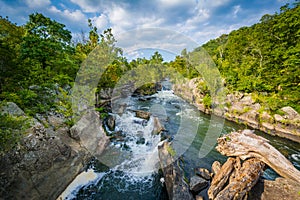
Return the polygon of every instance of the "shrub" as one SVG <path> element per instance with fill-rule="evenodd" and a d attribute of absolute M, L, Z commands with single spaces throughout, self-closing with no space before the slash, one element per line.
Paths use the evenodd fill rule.
<path fill-rule="evenodd" d="M 206 94 L 203 99 L 203 103 L 206 108 L 211 108 L 212 100 L 209 94 Z"/>
<path fill-rule="evenodd" d="M 30 127 L 29 126 L 28 118 L 23 116 L 14 116 L 7 114 L 1 114 L 0 112 L 0 154 L 2 154 L 16 147 L 20 141 L 20 140 L 25 132 L 25 130 Z"/>

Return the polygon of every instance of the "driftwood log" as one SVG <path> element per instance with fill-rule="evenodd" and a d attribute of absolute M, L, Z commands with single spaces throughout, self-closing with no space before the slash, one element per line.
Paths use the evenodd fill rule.
<path fill-rule="evenodd" d="M 208 191 L 208 195 L 210 199 L 222 200 L 226 199 L 243 199 L 251 189 L 257 182 L 262 172 L 264 165 L 264 163 L 257 159 L 253 158 L 247 160 L 241 165 L 240 158 L 234 158 L 230 157 L 224 164 L 219 171 L 212 180 L 211 185 Z M 228 183 L 228 185 L 225 184 Z"/>
<path fill-rule="evenodd" d="M 257 182 L 263 170 L 265 163 L 273 169 L 281 176 L 299 185 L 300 181 L 300 172 L 278 151 L 268 143 L 268 140 L 254 134 L 249 130 L 244 130 L 239 132 L 234 132 L 218 139 L 218 146 L 216 147 L 219 152 L 224 155 L 229 156 L 228 160 L 224 163 L 220 170 L 216 173 L 212 180 L 211 185 L 208 191 L 208 197 L 211 199 L 221 200 L 225 199 L 228 200 L 232 199 L 236 200 L 238 199 L 242 200 L 247 198 L 248 193 Z M 240 159 L 244 160 L 242 163 Z"/>
<path fill-rule="evenodd" d="M 300 171 L 297 170 L 289 160 L 284 157 L 281 153 L 268 143 L 268 140 L 256 135 L 250 130 L 244 130 L 240 132 L 234 132 L 224 136 L 218 139 L 218 146 L 215 148 L 222 154 L 228 156 L 233 156 L 238 157 L 244 160 L 248 158 L 256 158 L 262 161 L 270 167 L 275 171 L 281 176 L 285 178 L 291 179 L 295 181 L 300 183 Z"/>

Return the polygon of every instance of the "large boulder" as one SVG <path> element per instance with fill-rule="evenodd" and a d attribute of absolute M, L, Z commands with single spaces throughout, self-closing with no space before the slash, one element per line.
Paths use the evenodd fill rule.
<path fill-rule="evenodd" d="M 293 107 L 287 106 L 280 109 L 284 112 L 288 119 L 300 119 L 300 117 L 299 113 L 292 108 Z"/>
<path fill-rule="evenodd" d="M 203 178 L 202 178 L 198 176 L 192 176 L 190 180 L 190 185 L 189 183 L 190 189 L 191 191 L 196 194 L 197 193 L 204 189 L 208 186 L 208 181 Z"/>
<path fill-rule="evenodd" d="M 257 200 L 275 200 L 282 199 L 293 200 L 300 199 L 300 193 L 299 195 L 300 189 L 300 184 L 285 178 L 276 178 L 275 181 L 267 180 L 260 179 L 256 185 L 250 191 L 248 199 Z"/>
<path fill-rule="evenodd" d="M 194 199 L 191 193 L 190 193 L 188 184 L 184 181 L 184 175 L 178 160 L 176 162 L 174 159 L 171 150 L 172 148 L 168 142 L 164 141 L 158 146 L 158 150 L 161 169 L 162 169 L 167 190 L 169 199 L 176 200 L 180 200 L 184 199 L 186 200 L 190 200 Z"/>
<path fill-rule="evenodd" d="M 7 102 L 6 105 L 5 105 L 0 108 L 0 112 L 3 114 L 9 114 L 15 116 L 25 116 L 25 114 L 23 110 L 14 103 L 12 102 Z"/>
<path fill-rule="evenodd" d="M 36 123 L 29 131 L 28 135 L 22 140 L 20 149 L 11 151 L 0 157 L 0 189 L 0 196 L 4 199 L 30 199 L 34 200 L 43 199 L 56 199 L 60 194 L 76 176 L 76 175 L 82 171 L 90 156 L 89 153 L 76 142 L 66 135 L 60 135 L 56 133 L 51 129 L 43 127 L 41 123 Z"/>
<path fill-rule="evenodd" d="M 108 144 L 109 142 L 109 137 L 107 136 L 106 135 L 104 130 L 102 126 L 102 122 L 100 121 L 100 117 L 96 111 L 90 110 L 84 115 L 82 117 L 70 130 L 70 135 L 77 140 L 79 140 L 82 145 L 91 153 L 94 155 L 100 155 Z"/>
<path fill-rule="evenodd" d="M 36 120 L 32 120 L 32 127 L 27 130 L 27 135 L 20 141 L 20 148 L 12 150 L 4 155 L 0 155 L 0 199 L 28 199 L 32 200 L 45 199 L 56 199 L 65 189 L 68 185 L 84 168 L 92 155 L 97 155 L 101 153 L 109 141 L 105 134 L 99 117 L 95 111 L 88 111 L 72 128 L 71 135 L 78 140 L 74 140 L 67 134 L 68 130 L 68 126 L 60 121 L 60 117 L 52 116 L 48 119 L 51 126 L 46 127 Z M 15 115 L 23 115 L 24 113 L 13 103 L 9 103 L 7 107 L 1 110 L 4 112 Z"/>

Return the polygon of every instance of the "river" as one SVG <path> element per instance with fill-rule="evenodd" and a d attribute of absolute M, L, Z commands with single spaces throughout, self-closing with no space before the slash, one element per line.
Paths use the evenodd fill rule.
<path fill-rule="evenodd" d="M 199 150 L 201 147 L 210 123 L 211 116 L 201 113 L 182 99 L 172 93 L 170 84 L 164 83 L 163 90 L 147 98 L 132 97 L 126 100 L 127 110 L 122 116 L 116 115 L 116 131 L 120 132 L 122 136 L 112 141 L 108 149 L 100 160 L 92 160 L 86 170 L 73 181 L 61 196 L 62 199 L 91 199 L 116 200 L 120 199 L 131 200 L 158 200 L 167 199 L 167 192 L 161 181 L 162 175 L 159 168 L 157 149 L 161 139 L 160 135 L 152 135 L 153 120 L 152 116 L 148 122 L 135 117 L 133 110 L 142 110 L 149 111 L 159 118 L 164 125 L 166 130 L 163 135 L 174 141 L 176 147 L 176 141 L 180 140 L 180 149 L 174 148 L 183 156 L 180 156 L 184 169 L 187 178 L 193 175 L 195 167 L 202 167 L 210 169 L 212 163 L 216 160 L 223 162 L 227 159 L 219 153 L 214 148 L 205 156 L 199 159 Z M 254 131 L 258 134 L 269 140 L 271 144 L 275 147 L 293 163 L 296 168 L 300 169 L 300 144 L 284 139 L 268 135 L 258 131 Z M 219 126 L 222 126 L 222 135 L 246 127 L 232 122 L 220 120 Z M 273 179 L 278 176 L 272 169 L 266 169 L 264 173 L 263 177 L 267 179 Z M 175 137 L 184 132 L 183 136 Z"/>

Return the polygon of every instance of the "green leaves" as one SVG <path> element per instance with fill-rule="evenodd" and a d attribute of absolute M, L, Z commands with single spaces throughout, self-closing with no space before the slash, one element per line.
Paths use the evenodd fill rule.
<path fill-rule="evenodd" d="M 281 13 L 272 15 L 267 14 L 262 17 L 259 23 L 249 27 L 244 27 L 238 30 L 232 32 L 228 35 L 224 35 L 205 44 L 203 46 L 208 52 L 214 60 L 222 75 L 226 79 L 227 87 L 232 91 L 252 92 L 263 93 L 275 93 L 276 95 L 270 95 L 271 100 L 266 101 L 266 104 L 270 104 L 271 109 L 275 110 L 283 105 L 282 98 L 286 104 L 292 105 L 299 112 L 299 107 L 296 102 L 300 101 L 300 70 L 299 66 L 300 62 L 300 23 L 298 19 L 300 18 L 300 4 L 298 3 L 293 6 L 286 5 L 281 8 Z"/>
<path fill-rule="evenodd" d="M 18 145 L 19 142 L 25 132 L 25 131 L 28 127 L 29 129 L 28 118 L 21 116 L 14 116 L 7 114 L 0 114 L 0 155 L 7 152 Z"/>

